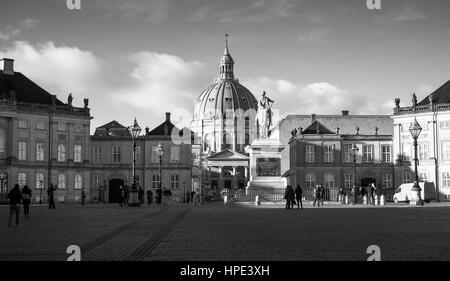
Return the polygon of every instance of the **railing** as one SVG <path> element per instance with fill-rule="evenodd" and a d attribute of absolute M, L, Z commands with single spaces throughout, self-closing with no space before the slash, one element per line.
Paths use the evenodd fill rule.
<path fill-rule="evenodd" d="M 426 112 L 430 112 L 434 110 L 437 111 L 441 111 L 450 110 L 450 103 L 444 103 L 446 104 L 442 104 L 424 105 L 416 106 L 415 111 L 413 106 L 409 107 L 404 107 L 394 108 L 394 115 L 410 114 L 415 112 L 417 113 Z"/>

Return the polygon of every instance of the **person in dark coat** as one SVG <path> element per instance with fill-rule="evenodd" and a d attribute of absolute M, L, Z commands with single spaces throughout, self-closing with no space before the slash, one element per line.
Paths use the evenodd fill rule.
<path fill-rule="evenodd" d="M 22 203 L 24 207 L 24 216 L 28 218 L 29 216 L 29 207 L 30 205 L 32 192 L 30 188 L 26 185 L 22 188 Z"/>
<path fill-rule="evenodd" d="M 147 196 L 148 205 L 150 205 L 152 203 L 153 199 L 153 194 L 151 190 L 149 188 L 146 194 Z"/>
<path fill-rule="evenodd" d="M 297 208 L 298 210 L 301 206 L 301 209 L 303 209 L 302 202 L 302 187 L 301 189 L 300 185 L 297 185 L 296 189 L 295 190 L 295 196 L 297 203 Z"/>
<path fill-rule="evenodd" d="M 125 187 L 121 186 L 119 188 L 119 206 L 123 206 L 125 200 L 124 197 L 125 193 L 124 188 Z"/>
<path fill-rule="evenodd" d="M 9 200 L 10 213 L 9 218 L 8 226 L 11 227 L 12 219 L 12 217 L 15 213 L 16 219 L 16 226 L 20 225 L 19 224 L 20 203 L 22 199 L 22 193 L 18 184 L 16 184 L 13 189 L 10 190 L 7 196 Z"/>
<path fill-rule="evenodd" d="M 363 202 L 366 191 L 364 187 L 361 186 L 359 191 L 361 198 L 362 202 Z"/>
<path fill-rule="evenodd" d="M 322 207 L 324 203 L 325 193 L 325 188 L 323 188 L 323 187 L 320 183 L 320 200 Z"/>
<path fill-rule="evenodd" d="M 128 203 L 129 189 L 129 188 L 126 184 L 124 187 L 124 204 L 126 207 Z"/>
<path fill-rule="evenodd" d="M 356 204 L 357 202 L 357 190 L 356 186 L 353 185 L 351 192 L 352 198 L 352 205 Z"/>
<path fill-rule="evenodd" d="M 84 188 L 84 186 L 81 191 L 81 205 L 84 206 L 85 202 L 86 196 Z"/>
<path fill-rule="evenodd" d="M 49 209 L 54 209 L 56 208 L 54 200 L 54 191 L 58 188 L 51 183 L 48 188 L 47 193 L 48 191 L 49 205 Z"/>
<path fill-rule="evenodd" d="M 284 196 L 286 200 L 286 209 L 294 208 L 293 207 L 293 203 L 295 199 L 295 195 L 294 191 L 290 185 L 289 184 L 286 188 L 285 192 L 285 196 Z"/>
<path fill-rule="evenodd" d="M 144 189 L 141 187 L 139 187 L 139 195 L 140 203 L 143 204 L 144 204 Z"/>
<path fill-rule="evenodd" d="M 159 186 L 156 190 L 156 202 L 157 204 L 161 204 L 162 202 L 162 190 Z"/>

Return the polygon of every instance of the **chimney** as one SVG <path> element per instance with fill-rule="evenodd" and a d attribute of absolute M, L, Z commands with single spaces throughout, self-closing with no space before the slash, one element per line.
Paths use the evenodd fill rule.
<path fill-rule="evenodd" d="M 8 75 L 14 75 L 14 60 L 12 59 L 6 58 L 1 59 L 3 60 L 4 65 L 3 70 L 3 74 Z"/>
<path fill-rule="evenodd" d="M 166 122 L 170 122 L 170 114 L 172 113 L 169 112 L 164 113 L 166 114 Z"/>
<path fill-rule="evenodd" d="M 316 120 L 316 114 L 311 114 L 311 124 L 315 122 Z"/>
<path fill-rule="evenodd" d="M 349 115 L 349 111 L 347 110 L 342 110 L 342 116 L 348 116 Z"/>

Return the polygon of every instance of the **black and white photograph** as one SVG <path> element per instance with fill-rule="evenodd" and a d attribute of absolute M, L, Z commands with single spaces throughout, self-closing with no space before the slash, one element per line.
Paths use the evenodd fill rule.
<path fill-rule="evenodd" d="M 293 262 L 288 270 L 293 275 L 299 274 L 301 262 L 450 261 L 450 2 L 445 0 L 19 0 L 0 0 L 0 262 L 52 261 L 57 262 L 80 261 L 139 262 L 142 272 L 148 264 L 149 274 L 170 263 L 172 278 L 183 280 L 231 280 L 235 278 L 270 278 L 280 273 L 274 269 L 281 262 Z"/>

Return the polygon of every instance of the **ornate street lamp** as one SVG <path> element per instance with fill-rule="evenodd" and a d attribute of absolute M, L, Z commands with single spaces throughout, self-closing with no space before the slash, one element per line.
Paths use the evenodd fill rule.
<path fill-rule="evenodd" d="M 414 185 L 412 189 L 413 194 L 413 198 L 410 199 L 410 205 L 422 205 L 421 194 L 421 189 L 419 185 L 419 180 L 417 168 L 418 168 L 417 144 L 417 140 L 422 130 L 421 126 L 420 125 L 414 117 L 414 122 L 410 124 L 409 130 L 414 140 L 414 151 L 415 159 L 414 157 L 415 167 L 415 180 Z"/>
<path fill-rule="evenodd" d="M 162 143 L 159 143 L 157 148 L 157 152 L 159 159 L 159 176 L 158 187 L 161 192 L 162 192 L 161 182 L 162 182 L 161 168 L 162 160 L 164 152 L 164 150 L 161 144 Z"/>
<path fill-rule="evenodd" d="M 356 158 L 358 154 L 359 150 L 359 149 L 354 141 L 352 148 L 351 147 L 353 159 L 354 173 L 354 184 L 356 187 Z"/>
<path fill-rule="evenodd" d="M 136 173 L 135 169 L 136 159 L 136 140 L 141 132 L 141 128 L 138 124 L 136 119 L 135 117 L 133 126 L 128 127 L 128 129 L 132 137 L 133 145 L 133 155 L 132 172 L 133 176 L 132 181 L 132 187 L 130 191 L 130 199 L 128 203 L 128 206 L 140 206 L 140 203 L 139 196 L 136 184 Z"/>

